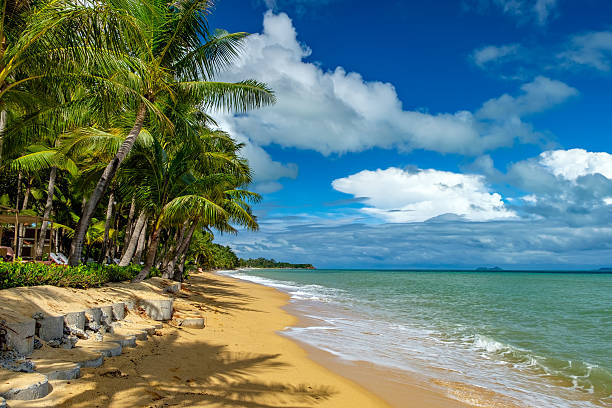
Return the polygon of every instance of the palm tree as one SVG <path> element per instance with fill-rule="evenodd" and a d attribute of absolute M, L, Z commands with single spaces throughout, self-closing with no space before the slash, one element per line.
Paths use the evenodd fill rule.
<path fill-rule="evenodd" d="M 130 152 L 144 125 L 149 112 L 154 113 L 148 120 L 171 129 L 173 125 L 162 112 L 163 108 L 159 103 L 174 103 L 177 94 L 189 95 L 193 99 L 198 99 L 202 108 L 232 111 L 244 111 L 274 103 L 274 93 L 263 84 L 250 80 L 237 83 L 214 82 L 214 78 L 218 72 L 230 66 L 238 55 L 240 43 L 248 35 L 244 33 L 230 34 L 226 32 L 210 33 L 206 20 L 212 6 L 212 0 L 179 0 L 170 4 L 161 0 L 149 0 L 130 4 L 134 7 L 132 15 L 138 20 L 139 31 L 145 35 L 130 54 L 121 55 L 126 69 L 110 78 L 95 77 L 100 83 L 132 97 L 131 105 L 136 114 L 133 126 L 116 154 L 106 167 L 84 209 L 72 242 L 69 260 L 71 265 L 79 264 L 86 231 L 97 206 L 121 164 Z"/>

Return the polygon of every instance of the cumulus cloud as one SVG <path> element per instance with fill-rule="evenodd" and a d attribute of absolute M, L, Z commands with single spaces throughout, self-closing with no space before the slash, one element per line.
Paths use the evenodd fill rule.
<path fill-rule="evenodd" d="M 569 150 L 559 150 L 543 152 L 540 156 L 540 162 L 554 174 L 562 177 L 568 180 L 576 181 L 581 176 L 596 174 L 600 174 L 609 179 L 612 179 L 612 155 L 606 152 L 589 152 L 583 149 L 573 149 Z"/>
<path fill-rule="evenodd" d="M 295 179 L 298 174 L 298 168 L 296 164 L 292 163 L 284 164 L 274 160 L 271 157 L 263 148 L 255 144 L 245 135 L 234 128 L 231 122 L 227 120 L 227 117 L 221 116 L 217 121 L 221 129 L 226 131 L 237 141 L 244 144 L 241 152 L 249 161 L 250 166 L 253 172 L 253 177 L 256 189 L 256 191 L 263 193 L 270 193 L 281 189 L 283 187 L 276 180 L 287 178 Z"/>
<path fill-rule="evenodd" d="M 556 10 L 558 4 L 558 0 L 472 0 L 465 3 L 469 8 L 474 8 L 481 11 L 485 11 L 493 7 L 500 9 L 503 13 L 516 18 L 521 22 L 532 21 L 540 25 L 545 25 Z"/>
<path fill-rule="evenodd" d="M 317 65 L 306 61 L 312 51 L 297 40 L 297 33 L 290 18 L 284 13 L 276 14 L 269 12 L 264 15 L 264 33 L 252 35 L 247 41 L 243 57 L 223 79 L 236 80 L 252 77 L 268 83 L 277 93 L 278 101 L 276 106 L 226 118 L 235 130 L 247 136 L 252 143 L 262 147 L 269 144 L 315 150 L 325 155 L 335 153 L 358 152 L 375 147 L 405 150 L 422 149 L 445 153 L 454 153 L 474 155 L 503 146 L 511 146 L 516 140 L 532 143 L 542 137 L 521 119 L 521 115 L 530 112 L 526 107 L 544 106 L 540 99 L 563 103 L 558 93 L 546 96 L 546 91 L 559 92 L 562 82 L 538 78 L 531 84 L 523 85 L 523 94 L 510 101 L 522 106 L 508 105 L 512 114 L 506 117 L 478 117 L 467 109 L 455 112 L 430 114 L 418 111 L 405 110 L 392 83 L 365 80 L 359 73 L 346 71 L 341 66 L 327 72 Z M 539 101 L 529 102 L 530 97 L 538 97 Z"/>
<path fill-rule="evenodd" d="M 372 171 L 365 170 L 347 177 L 334 180 L 332 184 L 333 188 L 341 192 L 364 198 L 366 206 L 361 211 L 389 222 L 421 222 L 439 216 L 450 214 L 460 216 L 473 221 L 484 221 L 514 217 L 513 213 L 505 208 L 502 198 L 499 194 L 489 192 L 482 176 L 449 172 L 430 169 L 425 170 L 409 171 L 393 167 L 388 169 Z"/>
<path fill-rule="evenodd" d="M 484 68 L 488 65 L 494 63 L 499 63 L 507 60 L 519 53 L 520 47 L 518 44 L 508 44 L 499 46 L 491 45 L 485 46 L 475 50 L 471 55 L 472 59 L 477 66 Z"/>
<path fill-rule="evenodd" d="M 521 86 L 522 93 L 517 96 L 513 96 L 505 94 L 497 98 L 492 99 L 484 103 L 477 113 L 477 116 L 482 118 L 499 120 L 509 117 L 520 117 L 535 113 L 541 112 L 560 104 L 569 98 L 578 94 L 577 90 L 560 81 L 552 80 L 546 77 L 538 76 L 531 82 Z"/>
<path fill-rule="evenodd" d="M 573 36 L 570 40 L 565 51 L 559 54 L 560 58 L 568 63 L 587 66 L 603 71 L 609 71 L 611 67 L 610 63 L 612 56 L 612 31 L 599 31 Z"/>

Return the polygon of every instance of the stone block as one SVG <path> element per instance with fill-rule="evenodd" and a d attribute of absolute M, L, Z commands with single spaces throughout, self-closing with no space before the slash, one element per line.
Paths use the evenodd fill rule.
<path fill-rule="evenodd" d="M 64 316 L 60 316 L 44 315 L 42 319 L 38 319 L 36 322 L 36 334 L 41 340 L 45 341 L 49 341 L 55 339 L 60 339 L 63 337 L 64 321 Z"/>
<path fill-rule="evenodd" d="M 24 355 L 28 355 L 33 352 L 35 331 L 36 327 L 36 321 L 33 319 L 26 319 L 19 322 L 7 322 L 5 323 L 8 328 L 6 331 L 6 341 L 8 348 Z"/>
<path fill-rule="evenodd" d="M 96 307 L 97 308 L 92 308 L 85 310 L 85 316 L 88 322 L 94 322 L 99 325 L 101 322 L 102 316 L 102 312 L 100 308 Z"/>
<path fill-rule="evenodd" d="M 146 313 L 151 319 L 159 321 L 166 321 L 172 319 L 173 307 L 173 303 L 174 299 L 170 298 L 161 298 L 157 299 L 142 299 L 140 302 L 140 306 L 144 309 Z"/>
<path fill-rule="evenodd" d="M 118 321 L 123 319 L 125 318 L 125 314 L 126 304 L 122 302 L 120 302 L 112 305 L 112 310 L 113 318 Z"/>
<path fill-rule="evenodd" d="M 106 326 L 108 326 L 112 323 L 113 319 L 113 309 L 112 305 L 109 305 L 105 306 L 101 306 L 100 308 L 102 315 L 101 319 L 101 323 Z"/>
<path fill-rule="evenodd" d="M 85 329 L 85 323 L 86 319 L 84 310 L 77 312 L 73 312 L 67 313 L 64 317 L 64 322 L 66 326 L 76 328 L 82 331 Z"/>
<path fill-rule="evenodd" d="M 185 318 L 177 319 L 177 322 L 179 326 L 188 328 L 203 329 L 205 326 L 205 320 L 202 316 L 202 318 Z"/>
<path fill-rule="evenodd" d="M 32 400 L 42 398 L 49 394 L 51 390 L 47 377 L 38 373 L 20 373 L 2 370 L 0 372 L 0 397 L 9 400 Z"/>

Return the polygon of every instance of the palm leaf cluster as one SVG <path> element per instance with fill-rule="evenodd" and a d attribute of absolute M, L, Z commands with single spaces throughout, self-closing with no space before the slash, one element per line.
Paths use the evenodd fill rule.
<path fill-rule="evenodd" d="M 219 128 L 209 114 L 214 111 L 241 112 L 275 103 L 274 93 L 266 85 L 250 78 L 233 84 L 217 81 L 217 76 L 237 61 L 247 34 L 210 29 L 207 19 L 213 9 L 211 0 L 179 0 L 170 3 L 160 0 L 2 0 L 0 31 L 0 196 L 18 210 L 32 210 L 45 219 L 35 256 L 40 258 L 49 219 L 62 227 L 56 241 L 69 255 L 72 266 L 92 257 L 103 263 L 115 258 L 123 264 L 144 262 L 143 277 L 155 265 L 168 277 L 180 278 L 192 237 L 215 230 L 235 234 L 237 226 L 256 230 L 257 223 L 250 206 L 261 198 L 246 189 L 252 178 L 248 163 L 240 155 L 241 146 Z"/>

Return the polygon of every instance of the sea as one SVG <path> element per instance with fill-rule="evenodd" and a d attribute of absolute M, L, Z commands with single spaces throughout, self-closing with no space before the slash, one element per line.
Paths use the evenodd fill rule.
<path fill-rule="evenodd" d="M 223 272 L 237 278 L 276 288 L 290 295 L 291 310 L 315 323 L 304 327 L 288 327 L 283 334 L 349 361 L 362 361 L 422 376 L 441 384 L 465 384 L 506 397 L 517 407 L 612 407 L 612 274 L 565 272 L 508 272 L 452 271 L 248 269 Z"/>

